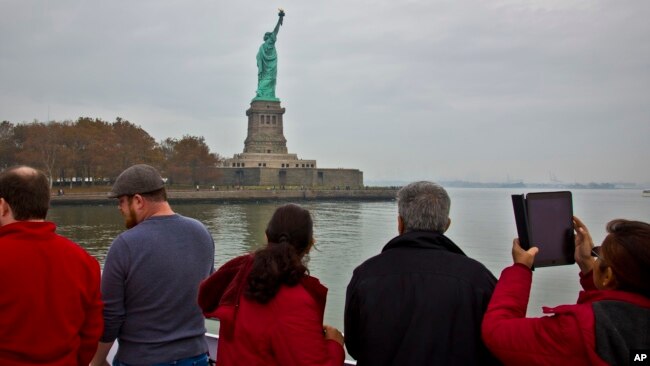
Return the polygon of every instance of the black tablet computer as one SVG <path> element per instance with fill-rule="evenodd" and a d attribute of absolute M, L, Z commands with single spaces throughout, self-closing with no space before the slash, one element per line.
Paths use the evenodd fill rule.
<path fill-rule="evenodd" d="M 540 249 L 535 258 L 534 266 L 539 267 L 563 265 L 575 263 L 574 254 L 574 238 L 572 196 L 570 191 L 561 191 L 559 192 L 542 192 L 528 193 L 524 198 L 524 195 L 512 195 L 512 199 L 520 245 L 525 249 L 535 246 Z"/>

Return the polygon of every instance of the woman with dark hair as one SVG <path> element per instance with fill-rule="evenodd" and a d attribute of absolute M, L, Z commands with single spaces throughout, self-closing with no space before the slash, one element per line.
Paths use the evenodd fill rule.
<path fill-rule="evenodd" d="M 482 331 L 485 343 L 492 353 L 507 365 L 621 365 L 630 364 L 633 350 L 650 350 L 650 223 L 618 219 L 607 223 L 608 234 L 601 246 L 595 247 L 586 226 L 574 216 L 575 242 L 575 259 L 580 268 L 580 282 L 584 290 L 580 292 L 577 304 L 542 309 L 548 316 L 537 318 L 525 318 L 532 278 L 531 266 L 539 248 L 534 247 L 526 251 L 519 246 L 518 238 L 514 240 L 512 253 L 514 265 L 503 270 L 483 320 Z"/>
<path fill-rule="evenodd" d="M 309 212 L 297 205 L 287 204 L 276 209 L 266 229 L 267 245 L 254 253 L 241 256 L 229 261 L 200 285 L 198 302 L 206 316 L 220 319 L 220 327 L 217 354 L 217 365 L 342 365 L 344 361 L 343 336 L 336 328 L 322 324 L 327 290 L 316 278 L 309 276 L 304 260 L 314 243 L 312 218 Z"/>

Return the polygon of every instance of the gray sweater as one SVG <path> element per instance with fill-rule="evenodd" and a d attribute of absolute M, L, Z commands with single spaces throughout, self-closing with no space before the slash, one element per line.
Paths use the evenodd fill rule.
<path fill-rule="evenodd" d="M 214 271 L 214 242 L 209 232 L 199 221 L 176 214 L 169 216 L 153 216 L 119 235 L 113 242 L 106 257 L 101 286 L 104 305 L 105 327 L 101 342 L 111 342 L 118 338 L 119 348 L 116 358 L 123 362 L 135 365 L 168 362 L 198 355 L 208 351 L 204 337 L 205 329 L 204 317 L 197 303 L 198 288 L 201 281 Z"/>

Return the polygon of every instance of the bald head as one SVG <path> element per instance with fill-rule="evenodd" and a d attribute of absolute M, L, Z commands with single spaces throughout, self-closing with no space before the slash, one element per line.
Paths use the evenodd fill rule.
<path fill-rule="evenodd" d="M 38 175 L 39 171 L 31 167 L 27 166 L 18 166 L 7 169 L 6 172 L 9 174 L 14 174 L 21 177 L 28 179 L 31 177 L 34 177 Z"/>
<path fill-rule="evenodd" d="M 50 194 L 49 183 L 48 179 L 43 172 L 27 166 L 17 166 L 6 170 L 0 173 L 0 197 L 10 209 L 14 220 L 18 221 L 33 220 L 40 220 L 45 219 L 49 208 Z"/>

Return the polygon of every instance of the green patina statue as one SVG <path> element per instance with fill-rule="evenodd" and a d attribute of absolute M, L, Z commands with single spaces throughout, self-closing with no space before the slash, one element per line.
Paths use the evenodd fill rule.
<path fill-rule="evenodd" d="M 256 57 L 258 70 L 258 85 L 255 98 L 252 101 L 260 100 L 267 101 L 280 101 L 275 95 L 275 91 L 277 74 L 277 53 L 275 48 L 275 44 L 280 27 L 283 23 L 283 18 L 285 14 L 283 10 L 279 8 L 279 18 L 273 32 L 266 32 L 264 36 L 264 42 L 260 47 Z"/>

